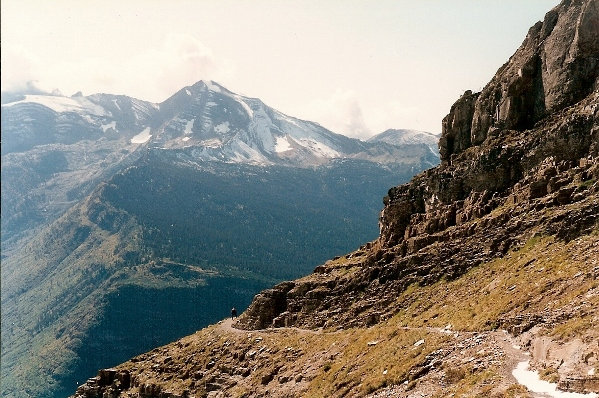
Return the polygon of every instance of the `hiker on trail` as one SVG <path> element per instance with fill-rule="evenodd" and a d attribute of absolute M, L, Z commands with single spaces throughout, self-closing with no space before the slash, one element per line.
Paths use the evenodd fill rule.
<path fill-rule="evenodd" d="M 233 319 L 237 317 L 237 312 L 234 306 L 231 310 L 231 319 Z"/>

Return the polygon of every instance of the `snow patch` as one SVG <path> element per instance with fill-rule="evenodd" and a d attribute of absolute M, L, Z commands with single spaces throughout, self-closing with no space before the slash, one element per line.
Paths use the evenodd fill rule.
<path fill-rule="evenodd" d="M 257 150 L 251 147 L 245 143 L 241 141 L 236 143 L 238 149 L 233 149 L 234 151 L 233 155 L 230 160 L 233 163 L 245 163 L 247 160 L 249 163 L 260 164 L 269 164 L 268 160 Z"/>
<path fill-rule="evenodd" d="M 25 99 L 18 101 L 2 105 L 7 107 L 22 103 L 36 103 L 46 107 L 58 113 L 66 112 L 85 113 L 90 113 L 99 116 L 107 116 L 107 113 L 104 108 L 90 101 L 84 97 L 67 97 L 43 95 L 26 95 Z"/>
<path fill-rule="evenodd" d="M 182 140 L 183 141 L 185 142 L 189 140 L 191 138 L 187 136 L 185 137 L 183 137 Z"/>
<path fill-rule="evenodd" d="M 229 123 L 228 121 L 226 122 L 220 123 L 220 124 L 214 127 L 214 131 L 219 134 L 225 134 L 229 132 L 230 130 Z"/>
<path fill-rule="evenodd" d="M 191 92 L 187 89 L 185 89 L 186 94 L 189 96 L 191 96 Z"/>
<path fill-rule="evenodd" d="M 220 87 L 213 82 L 214 81 L 209 80 L 204 82 L 209 90 L 215 92 L 220 93 L 221 91 Z"/>
<path fill-rule="evenodd" d="M 188 135 L 192 134 L 192 130 L 195 120 L 196 119 L 192 119 L 192 120 L 186 122 L 185 130 L 184 131 L 184 135 Z"/>
<path fill-rule="evenodd" d="M 208 107 L 212 107 L 217 105 L 218 104 L 212 101 L 208 101 L 210 102 L 206 102 L 206 106 Z"/>
<path fill-rule="evenodd" d="M 285 152 L 291 149 L 293 149 L 292 148 L 289 141 L 289 137 L 287 136 L 283 137 L 279 136 L 276 137 L 275 150 L 278 154 L 279 153 Z"/>
<path fill-rule="evenodd" d="M 134 144 L 141 144 L 147 142 L 152 136 L 150 133 L 150 128 L 148 127 L 143 130 L 143 131 L 131 138 L 130 142 Z"/>
<path fill-rule="evenodd" d="M 366 142 L 383 142 L 388 144 L 397 146 L 419 144 L 424 144 L 436 148 L 439 138 L 440 137 L 432 133 L 417 130 L 401 129 L 397 130 L 391 129 L 374 136 L 366 140 Z"/>
<path fill-rule="evenodd" d="M 244 109 L 250 118 L 251 119 L 252 119 L 254 114 L 252 109 L 249 106 L 243 99 L 244 98 L 238 95 L 234 95 L 233 97 Z"/>
<path fill-rule="evenodd" d="M 583 393 L 566 392 L 558 390 L 556 384 L 541 380 L 537 372 L 535 371 L 529 370 L 529 361 L 523 361 L 518 364 L 516 368 L 511 372 L 518 382 L 528 388 L 531 392 L 547 394 L 552 397 L 561 398 L 597 398 L 598 394 L 594 393 L 582 394 Z"/>
<path fill-rule="evenodd" d="M 214 139 L 210 139 L 202 141 L 201 142 L 200 144 L 206 147 L 213 148 L 217 148 L 221 146 L 222 145 L 222 141 L 221 140 L 217 138 L 212 138 Z"/>
<path fill-rule="evenodd" d="M 105 134 L 108 129 L 112 129 L 116 131 L 116 121 L 112 121 L 111 123 L 103 125 L 101 125 L 101 128 Z"/>
<path fill-rule="evenodd" d="M 312 152 L 317 155 L 329 158 L 333 158 L 340 157 L 340 153 L 326 145 L 320 142 L 313 139 L 308 138 L 306 139 L 300 139 L 301 145 L 307 148 Z"/>
<path fill-rule="evenodd" d="M 114 104 L 119 110 L 119 111 L 123 111 L 122 110 L 117 102 L 117 99 L 112 99 L 112 101 Z"/>

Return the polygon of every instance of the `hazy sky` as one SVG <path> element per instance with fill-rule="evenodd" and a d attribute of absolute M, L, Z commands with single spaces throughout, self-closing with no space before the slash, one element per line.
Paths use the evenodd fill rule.
<path fill-rule="evenodd" d="M 559 2 L 555 0 L 248 0 L 241 1 L 172 0 L 1 0 L 2 91 L 15 90 L 33 79 L 39 87 L 48 90 L 58 89 L 67 96 L 81 90 L 86 95 L 98 92 L 124 94 L 159 103 L 180 89 L 201 79 L 211 79 L 240 94 L 259 98 L 269 105 L 289 115 L 315 121 L 336 132 L 358 137 L 366 137 L 389 128 L 409 128 L 440 133 L 442 120 L 455 100 L 467 89 L 480 90 L 523 41 L 528 28 Z"/>

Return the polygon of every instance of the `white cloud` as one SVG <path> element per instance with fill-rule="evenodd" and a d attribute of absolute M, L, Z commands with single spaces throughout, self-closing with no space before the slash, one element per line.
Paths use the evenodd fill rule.
<path fill-rule="evenodd" d="M 1 71 L 2 91 L 19 91 L 37 89 L 41 91 L 52 91 L 45 87 L 41 86 L 39 81 L 40 67 L 40 62 L 34 55 L 24 49 L 3 43 L 1 62 Z"/>
<path fill-rule="evenodd" d="M 150 61 L 158 64 L 156 80 L 158 84 L 160 93 L 156 93 L 164 98 L 186 85 L 192 84 L 202 79 L 210 79 L 218 81 L 227 80 L 233 73 L 234 69 L 231 63 L 215 56 L 212 50 L 194 37 L 189 35 L 171 35 L 166 38 L 165 43 L 160 51 L 155 53 Z"/>
<path fill-rule="evenodd" d="M 94 56 L 81 59 L 63 59 L 47 62 L 13 46 L 7 55 L 3 47 L 2 68 L 2 85 L 4 91 L 19 89 L 25 87 L 28 81 L 35 80 L 39 82 L 39 86 L 49 91 L 56 88 L 68 95 L 83 89 L 85 95 L 100 92 L 130 95 L 141 99 L 159 102 L 165 99 L 176 91 L 201 79 L 223 80 L 233 74 L 233 68 L 229 62 L 216 58 L 213 51 L 192 35 L 170 34 L 155 46 L 149 46 L 145 43 L 129 56 L 115 55 Z"/>
<path fill-rule="evenodd" d="M 354 91 L 350 90 L 338 90 L 326 98 L 316 99 L 308 103 L 303 113 L 308 120 L 316 120 L 324 126 L 335 132 L 343 134 L 351 137 L 362 138 L 366 138 L 372 135 L 372 133 L 365 124 L 362 109 Z"/>
<path fill-rule="evenodd" d="M 437 134 L 441 128 L 433 128 L 429 120 L 426 107 L 421 108 L 413 104 L 408 105 L 406 101 L 396 100 L 390 100 L 379 103 L 371 101 L 363 103 L 358 99 L 364 96 L 352 90 L 338 90 L 325 98 L 316 99 L 310 102 L 300 111 L 303 118 L 317 121 L 330 130 L 352 137 L 364 139 L 392 128 L 402 128 L 429 131 Z"/>
<path fill-rule="evenodd" d="M 426 111 L 426 104 L 420 107 L 413 104 L 408 105 L 404 102 L 399 100 L 391 100 L 374 109 L 369 109 L 368 116 L 368 120 L 369 124 L 373 129 L 376 134 L 390 128 L 423 130 L 430 131 L 430 126 L 425 123 L 427 118 Z"/>

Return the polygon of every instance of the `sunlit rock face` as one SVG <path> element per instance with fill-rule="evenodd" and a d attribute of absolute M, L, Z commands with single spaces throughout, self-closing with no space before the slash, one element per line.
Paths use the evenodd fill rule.
<path fill-rule="evenodd" d="M 479 145 L 498 129 L 522 130 L 531 128 L 547 115 L 570 106 L 584 98 L 597 88 L 597 77 L 599 73 L 599 4 L 595 1 L 574 0 L 562 3 L 546 15 L 544 20 L 531 27 L 524 42 L 508 62 L 501 67 L 495 76 L 480 93 L 467 92 L 454 105 L 444 120 L 440 149 L 442 162 L 450 162 L 452 154 L 457 154 L 469 147 Z"/>

